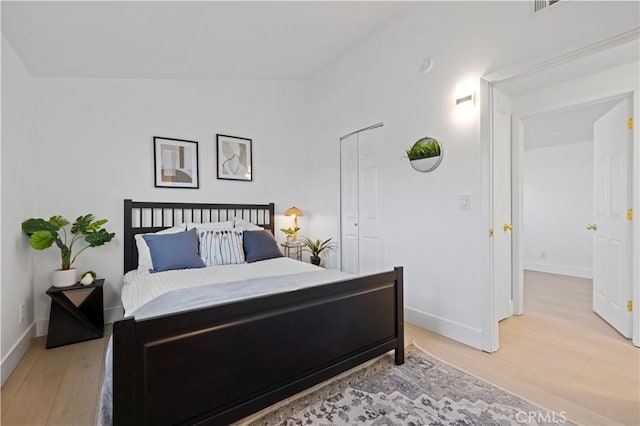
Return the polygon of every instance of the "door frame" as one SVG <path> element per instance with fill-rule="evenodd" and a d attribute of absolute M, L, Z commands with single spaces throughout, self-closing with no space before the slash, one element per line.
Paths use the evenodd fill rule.
<path fill-rule="evenodd" d="M 560 56 L 542 61 L 533 66 L 522 64 L 512 68 L 490 73 L 480 78 L 480 123 L 482 178 L 482 222 L 489 234 L 487 249 L 481 254 L 482 266 L 482 349 L 487 352 L 496 352 L 499 347 L 499 331 L 498 322 L 495 315 L 493 265 L 494 267 L 493 242 L 490 231 L 496 228 L 492 222 L 493 204 L 493 169 L 492 158 L 493 132 L 492 128 L 493 88 L 502 82 L 554 68 L 622 44 L 639 40 L 640 30 L 634 30 Z M 634 127 L 633 132 L 631 189 L 632 193 L 631 205 L 635 216 L 632 222 L 631 249 L 632 259 L 640 259 L 640 150 L 639 146 L 640 138 L 638 128 L 640 124 L 640 86 L 637 81 L 632 84 L 607 83 L 604 87 L 595 87 L 587 93 L 583 92 L 578 95 L 569 96 L 551 105 L 526 110 L 527 115 L 565 108 L 576 105 L 632 95 Z M 524 147 L 517 145 L 512 150 L 512 222 L 513 226 L 512 259 L 512 279 L 514 302 L 514 313 L 519 314 L 523 313 L 523 270 L 524 254 L 522 216 L 522 172 Z M 631 278 L 633 311 L 632 318 L 632 341 L 635 346 L 640 346 L 640 262 L 632 262 Z M 514 113 L 513 125 L 513 134 L 519 142 L 522 130 L 522 113 Z"/>

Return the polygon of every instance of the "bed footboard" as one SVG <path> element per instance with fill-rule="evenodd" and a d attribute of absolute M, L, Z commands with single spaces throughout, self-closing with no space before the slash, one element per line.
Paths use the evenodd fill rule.
<path fill-rule="evenodd" d="M 209 424 L 229 424 L 391 350 L 395 350 L 396 364 L 404 363 L 403 314 L 403 269 L 397 266 L 394 271 L 355 278 L 335 283 L 138 321 L 128 317 L 114 324 L 113 353 L 113 417 L 115 425 Z"/>

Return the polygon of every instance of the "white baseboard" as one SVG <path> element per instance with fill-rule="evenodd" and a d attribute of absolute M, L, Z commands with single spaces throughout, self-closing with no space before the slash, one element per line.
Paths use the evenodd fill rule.
<path fill-rule="evenodd" d="M 478 349 L 482 349 L 482 334 L 481 330 L 467 326 L 442 318 L 405 306 L 404 310 L 405 320 L 408 322 L 468 345 Z"/>
<path fill-rule="evenodd" d="M 592 269 L 586 268 L 577 267 L 561 265 L 557 265 L 544 263 L 525 261 L 524 264 L 524 269 L 526 270 L 549 273 L 571 276 L 591 279 L 593 278 Z"/>
<path fill-rule="evenodd" d="M 20 361 L 27 352 L 30 347 L 32 338 L 34 337 L 36 326 L 35 320 L 27 329 L 9 351 L 5 357 L 1 360 L 0 375 L 1 386 L 3 385 L 14 370 Z"/>

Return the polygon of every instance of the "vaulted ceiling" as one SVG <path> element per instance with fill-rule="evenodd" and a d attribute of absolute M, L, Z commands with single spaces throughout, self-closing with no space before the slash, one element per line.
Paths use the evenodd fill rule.
<path fill-rule="evenodd" d="M 111 78 L 256 79 L 308 79 L 372 34 L 385 22 L 406 12 L 412 6 L 404 2 L 192 2 L 183 1 L 165 2 L 86 1 L 72 2 L 43 1 L 2 1 L 2 33 L 21 57 L 30 73 L 35 76 Z"/>

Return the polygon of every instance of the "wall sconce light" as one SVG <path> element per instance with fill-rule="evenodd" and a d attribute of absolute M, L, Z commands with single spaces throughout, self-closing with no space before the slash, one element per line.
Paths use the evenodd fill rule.
<path fill-rule="evenodd" d="M 475 97 L 473 93 L 460 98 L 457 98 L 456 101 L 456 106 L 458 106 L 466 102 L 472 102 L 472 104 L 475 104 Z"/>
<path fill-rule="evenodd" d="M 459 121 L 469 121 L 474 115 L 476 97 L 474 92 L 476 92 L 474 82 L 473 80 L 467 80 L 456 85 L 456 94 L 455 99 L 456 111 L 456 115 Z"/>

